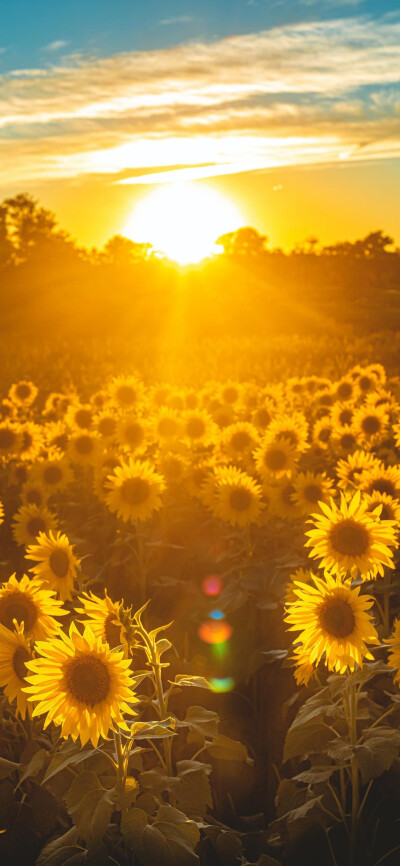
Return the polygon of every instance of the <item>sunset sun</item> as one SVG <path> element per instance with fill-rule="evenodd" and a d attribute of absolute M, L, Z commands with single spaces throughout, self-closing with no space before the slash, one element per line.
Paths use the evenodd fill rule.
<path fill-rule="evenodd" d="M 215 242 L 219 235 L 236 229 L 243 224 L 243 218 L 239 209 L 233 202 L 208 186 L 198 186 L 194 183 L 173 183 L 161 186 L 142 199 L 134 209 L 123 231 L 124 235 L 138 242 L 149 242 L 168 257 L 182 265 L 198 262 L 215 251 Z"/>

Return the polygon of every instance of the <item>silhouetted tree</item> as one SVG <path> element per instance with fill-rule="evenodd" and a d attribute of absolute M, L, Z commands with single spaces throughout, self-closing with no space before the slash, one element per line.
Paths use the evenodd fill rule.
<path fill-rule="evenodd" d="M 102 255 L 105 262 L 118 267 L 126 267 L 140 260 L 148 259 L 151 256 L 153 248 L 150 243 L 139 243 L 118 234 L 108 240 L 104 247 Z"/>
<path fill-rule="evenodd" d="M 255 229 L 251 227 L 242 227 L 235 231 L 223 234 L 216 240 L 216 244 L 222 247 L 225 255 L 256 256 L 262 255 L 265 251 L 267 240 L 267 236 L 262 235 Z"/>
<path fill-rule="evenodd" d="M 8 241 L 12 244 L 16 261 L 23 262 L 40 252 L 44 254 L 45 250 L 49 254 L 49 247 L 52 247 L 52 254 L 60 255 L 77 250 L 68 233 L 57 228 L 56 216 L 49 210 L 42 207 L 32 196 L 22 193 L 14 197 L 5 199 L 1 206 L 4 214 L 4 224 L 6 228 Z"/>
<path fill-rule="evenodd" d="M 4 205 L 0 205 L 0 268 L 4 267 L 11 263 L 13 255 L 13 245 L 9 237 L 7 222 L 7 209 Z"/>

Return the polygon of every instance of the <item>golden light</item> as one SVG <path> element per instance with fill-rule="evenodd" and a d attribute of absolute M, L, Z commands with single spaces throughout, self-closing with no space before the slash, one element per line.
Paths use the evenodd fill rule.
<path fill-rule="evenodd" d="M 166 184 L 152 192 L 138 203 L 123 230 L 125 236 L 137 242 L 148 242 L 171 259 L 183 265 L 197 262 L 216 251 L 215 240 L 223 233 L 235 230 L 243 225 L 244 221 L 239 209 L 234 203 L 210 187 L 189 182 Z"/>

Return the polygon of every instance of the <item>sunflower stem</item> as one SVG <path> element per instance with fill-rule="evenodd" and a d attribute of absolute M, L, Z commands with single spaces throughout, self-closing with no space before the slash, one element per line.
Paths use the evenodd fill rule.
<path fill-rule="evenodd" d="M 385 574 L 384 581 L 385 589 L 383 601 L 384 613 L 384 619 L 383 623 L 384 627 L 384 637 L 387 638 L 390 636 L 390 593 L 389 589 L 391 581 L 390 579 L 390 575 Z"/>
<path fill-rule="evenodd" d="M 123 795 L 125 791 L 126 771 L 126 762 L 124 757 L 122 744 L 121 739 L 121 735 L 119 731 L 114 731 L 114 739 L 116 751 L 117 760 L 118 764 L 118 777 L 122 791 Z"/>
<path fill-rule="evenodd" d="M 349 855 L 349 866 L 355 866 L 359 811 L 359 780 L 357 759 L 354 753 L 351 760 L 352 801 L 351 808 L 351 829 Z M 349 731 L 351 743 L 354 747 L 357 743 L 357 708 L 358 698 L 355 683 L 350 680 L 349 689 Z"/>
<path fill-rule="evenodd" d="M 141 603 L 146 602 L 147 588 L 147 573 L 144 552 L 144 542 L 142 528 L 139 521 L 136 522 L 137 542 L 137 557 L 139 577 L 139 585 L 140 589 Z"/>

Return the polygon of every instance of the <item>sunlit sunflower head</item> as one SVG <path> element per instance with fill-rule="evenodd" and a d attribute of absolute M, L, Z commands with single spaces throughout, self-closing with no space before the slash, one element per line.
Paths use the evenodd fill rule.
<path fill-rule="evenodd" d="M 337 427 L 333 429 L 330 439 L 330 443 L 335 454 L 346 456 L 354 452 L 360 443 L 358 435 L 352 426 L 348 425 L 344 425 L 343 427 Z"/>
<path fill-rule="evenodd" d="M 26 380 L 22 380 L 11 386 L 8 393 L 9 399 L 19 407 L 30 407 L 35 400 L 38 393 L 38 388 L 30 381 Z"/>
<path fill-rule="evenodd" d="M 47 507 L 42 505 L 31 504 L 29 505 L 22 505 L 18 510 L 14 516 L 13 531 L 14 538 L 19 545 L 24 546 L 35 543 L 36 539 L 40 532 L 48 532 L 57 528 L 56 518 Z"/>
<path fill-rule="evenodd" d="M 43 485 L 38 482 L 28 480 L 23 486 L 21 492 L 21 498 L 23 505 L 30 505 L 34 504 L 40 508 L 46 505 L 49 494 L 49 491 L 44 488 Z"/>
<path fill-rule="evenodd" d="M 251 420 L 254 426 L 260 431 L 266 431 L 277 413 L 276 407 L 273 402 L 273 401 L 268 398 L 264 398 L 260 405 L 253 411 Z"/>
<path fill-rule="evenodd" d="M 139 452 L 144 453 L 148 444 L 149 430 L 148 424 L 134 413 L 129 413 L 120 418 L 117 427 L 117 434 L 116 438 L 118 443 L 132 453 Z"/>
<path fill-rule="evenodd" d="M 222 467 L 215 469 L 214 490 L 214 499 L 212 505 L 212 509 L 215 516 L 236 526 L 242 527 L 258 521 L 262 507 L 262 489 L 250 476 L 233 466 Z"/>
<path fill-rule="evenodd" d="M 193 411 L 187 410 L 182 415 L 182 432 L 185 439 L 189 442 L 192 447 L 209 445 L 218 441 L 218 429 L 209 413 L 205 410 L 198 409 Z"/>
<path fill-rule="evenodd" d="M 80 561 L 74 556 L 74 549 L 66 535 L 60 532 L 54 533 L 50 530 L 48 534 L 40 532 L 36 543 L 27 547 L 26 554 L 26 559 L 38 563 L 33 567 L 29 569 L 43 584 L 47 585 L 58 593 L 61 600 L 71 599 L 76 575 L 76 568 Z"/>
<path fill-rule="evenodd" d="M 328 449 L 334 427 L 332 421 L 329 417 L 322 417 L 315 422 L 312 435 L 313 443 L 320 449 L 324 451 Z"/>
<path fill-rule="evenodd" d="M 357 450 L 345 459 L 340 459 L 336 467 L 336 474 L 338 478 L 338 487 L 345 490 L 349 487 L 358 488 L 360 484 L 363 474 L 366 470 L 370 469 L 375 466 L 380 467 L 382 464 L 372 453 L 361 450 Z"/>
<path fill-rule="evenodd" d="M 323 473 L 319 473 L 308 471 L 304 473 L 297 473 L 293 483 L 295 488 L 294 499 L 299 506 L 304 516 L 313 512 L 318 508 L 321 501 L 327 503 L 332 495 L 333 489 L 333 482 Z"/>
<path fill-rule="evenodd" d="M 299 455 L 295 448 L 289 441 L 287 437 L 278 437 L 270 436 L 270 430 L 259 448 L 254 453 L 257 470 L 263 478 L 268 479 L 272 477 L 279 478 L 285 475 L 291 475 L 295 467 Z"/>
<path fill-rule="evenodd" d="M 304 651 L 302 646 L 295 646 L 293 654 L 289 659 L 294 662 L 294 669 L 293 673 L 298 686 L 302 685 L 307 686 L 312 678 L 316 676 L 316 668 L 310 661 L 308 653 Z"/>
<path fill-rule="evenodd" d="M 364 395 L 371 391 L 375 390 L 380 384 L 384 384 L 385 380 L 381 381 L 381 370 L 377 369 L 379 365 L 371 365 L 364 367 L 358 365 L 353 368 L 352 375 L 354 375 L 356 383 L 360 392 Z M 384 373 L 383 367 L 382 369 Z"/>
<path fill-rule="evenodd" d="M 0 399 L 0 421 L 7 420 L 13 420 L 16 415 L 16 407 L 14 403 L 10 400 L 6 398 L 2 398 L 4 399 Z"/>
<path fill-rule="evenodd" d="M 389 419 L 385 407 L 380 406 L 376 407 L 368 406 L 362 406 L 355 411 L 353 419 L 353 428 L 358 437 L 358 441 L 368 447 L 375 445 L 384 439 L 388 427 Z"/>
<path fill-rule="evenodd" d="M 398 547 L 396 524 L 391 521 L 378 520 L 368 512 L 365 501 L 361 500 L 360 491 L 357 491 L 349 503 L 342 494 L 339 508 L 331 498 L 330 505 L 320 502 L 321 514 L 314 514 L 310 522 L 314 524 L 314 528 L 306 532 L 307 538 L 306 546 L 311 548 L 311 557 L 321 560 L 320 567 L 334 574 L 342 575 L 359 573 L 364 579 L 374 578 L 379 574 L 383 576 L 384 566 L 394 569 L 393 556 L 393 548 Z"/>
<path fill-rule="evenodd" d="M 228 381 L 221 387 L 220 391 L 220 395 L 222 402 L 231 406 L 235 404 L 240 400 L 242 391 L 240 384 L 232 381 Z"/>
<path fill-rule="evenodd" d="M 350 376 L 344 376 L 334 387 L 335 399 L 341 403 L 351 403 L 357 400 L 359 393 L 357 382 Z"/>
<path fill-rule="evenodd" d="M 276 416 L 271 422 L 268 429 L 268 435 L 272 438 L 286 439 L 294 450 L 301 453 L 308 449 L 308 424 L 302 412 L 294 412 L 289 415 Z"/>
<path fill-rule="evenodd" d="M 18 450 L 18 455 L 19 459 L 26 461 L 34 460 L 41 450 L 44 442 L 43 429 L 38 425 L 32 422 L 28 421 L 20 425 L 19 430 L 20 442 Z"/>
<path fill-rule="evenodd" d="M 157 460 L 157 469 L 161 474 L 170 488 L 182 482 L 186 475 L 188 462 L 183 452 L 167 450 L 164 450 L 159 453 Z"/>
<path fill-rule="evenodd" d="M 287 614 L 285 619 L 289 624 L 289 630 L 299 632 L 298 640 L 301 645 L 304 656 L 308 656 L 309 663 L 317 665 L 322 658 L 329 670 L 344 673 L 347 669 L 354 670 L 356 665 L 362 666 L 363 658 L 374 659 L 367 647 L 367 643 L 378 644 L 377 632 L 367 611 L 375 600 L 369 595 L 360 595 L 360 587 L 355 588 L 327 573 L 324 579 L 315 576 L 312 586 L 298 582 L 295 591 L 297 600 L 287 605 Z"/>
<path fill-rule="evenodd" d="M 392 497 L 385 493 L 375 491 L 371 494 L 364 494 L 364 500 L 366 504 L 366 509 L 368 513 L 374 513 L 378 520 L 384 520 L 395 521 L 400 527 L 400 501 Z"/>
<path fill-rule="evenodd" d="M 346 426 L 351 426 L 353 421 L 355 408 L 352 403 L 335 402 L 331 408 L 330 415 L 333 426 L 340 429 Z"/>
<path fill-rule="evenodd" d="M 102 442 L 108 445 L 116 440 L 117 427 L 118 423 L 118 415 L 115 409 L 111 407 L 102 410 L 94 419 L 94 427 Z"/>
<path fill-rule="evenodd" d="M 386 493 L 394 498 L 400 499 L 400 465 L 389 466 L 385 467 L 379 462 L 363 473 L 360 479 L 360 487 L 364 493 L 372 494 L 375 490 L 381 493 Z"/>
<path fill-rule="evenodd" d="M 388 414 L 398 414 L 399 410 L 399 405 L 394 394 L 390 391 L 385 389 L 380 389 L 376 391 L 368 393 L 365 398 L 364 405 L 370 408 L 383 408 Z"/>
<path fill-rule="evenodd" d="M 102 448 L 100 439 L 97 434 L 90 431 L 83 431 L 83 432 L 72 435 L 68 446 L 67 455 L 73 464 L 84 466 L 90 466 L 95 464 L 98 460 Z"/>
<path fill-rule="evenodd" d="M 58 632 L 60 625 L 57 618 L 66 615 L 67 611 L 63 609 L 62 602 L 56 599 L 53 591 L 43 587 L 37 579 L 32 579 L 24 574 L 19 582 L 14 574 L 4 583 L 0 587 L 0 623 L 7 629 L 14 630 L 14 619 L 19 624 L 23 623 L 25 635 L 35 640 L 45 638 Z"/>
<path fill-rule="evenodd" d="M 65 489 L 72 480 L 72 472 L 66 458 L 56 452 L 48 455 L 47 459 L 39 461 L 33 466 L 30 480 L 35 481 L 45 489 L 48 494 Z"/>
<path fill-rule="evenodd" d="M 83 614 L 87 619 L 80 620 L 85 627 L 89 627 L 95 636 L 108 644 L 111 649 L 122 646 L 124 653 L 127 649 L 126 640 L 127 631 L 120 617 L 121 607 L 121 602 L 112 602 L 105 589 L 105 595 L 103 599 L 90 592 L 84 592 L 79 601 L 83 604 L 83 608 L 76 608 L 76 613 Z"/>
<path fill-rule="evenodd" d="M 315 574 L 309 569 L 299 568 L 289 576 L 285 592 L 285 602 L 287 605 L 297 601 L 297 596 L 295 592 L 298 583 L 304 585 L 313 586 Z"/>
<path fill-rule="evenodd" d="M 121 467 L 116 467 L 107 482 L 108 494 L 105 499 L 109 508 L 125 521 L 144 520 L 162 507 L 162 494 L 165 488 L 164 479 L 153 468 L 149 461 L 138 462 L 130 459 L 128 463 L 124 463 Z"/>
<path fill-rule="evenodd" d="M 25 677 L 28 672 L 25 664 L 34 657 L 31 647 L 31 641 L 25 638 L 23 624 L 17 625 L 14 631 L 0 624 L 0 687 L 4 688 L 4 693 L 10 703 L 16 700 L 16 712 L 24 719 L 27 711 L 32 716 L 32 707 L 28 704 L 26 695 L 22 690 L 27 684 Z"/>
<path fill-rule="evenodd" d="M 205 458 L 198 461 L 194 464 L 190 464 L 187 471 L 187 482 L 188 490 L 191 496 L 204 502 L 204 492 L 206 486 L 207 488 L 210 479 L 214 479 L 213 471 L 214 467 L 214 462 L 213 458 Z M 213 501 L 213 495 L 211 498 L 211 502 Z M 205 504 L 211 504 L 206 501 Z"/>
<path fill-rule="evenodd" d="M 179 414 L 175 410 L 165 407 L 160 409 L 153 419 L 152 423 L 153 431 L 153 435 L 156 440 L 161 442 L 177 440 L 182 432 L 182 425 Z"/>
<path fill-rule="evenodd" d="M 107 485 L 107 479 L 117 467 L 122 465 L 122 458 L 116 451 L 110 450 L 103 453 L 99 458 L 99 460 L 95 467 L 93 482 L 93 488 L 96 495 L 102 502 L 106 502 L 107 496 L 109 491 Z"/>
<path fill-rule="evenodd" d="M 109 401 L 109 393 L 105 390 L 101 390 L 96 392 L 91 396 L 90 400 L 90 404 L 94 409 L 97 413 L 105 407 Z"/>
<path fill-rule="evenodd" d="M 302 516 L 302 511 L 294 497 L 296 491 L 294 484 L 294 477 L 283 476 L 276 481 L 273 487 L 269 485 L 263 484 L 264 497 L 268 493 L 270 497 L 270 507 L 271 513 L 286 520 L 300 520 Z"/>
<path fill-rule="evenodd" d="M 235 460 L 242 461 L 251 455 L 259 443 L 260 438 L 257 430 L 250 422 L 240 421 L 225 428 L 221 440 L 221 445 L 226 454 Z"/>
<path fill-rule="evenodd" d="M 141 405 L 144 392 L 143 384 L 133 375 L 129 375 L 125 376 L 121 375 L 114 378 L 108 388 L 111 399 L 115 405 L 124 410 L 135 410 Z"/>
<path fill-rule="evenodd" d="M 12 455 L 18 455 L 22 441 L 20 433 L 20 425 L 7 420 L 5 420 L 0 423 L 0 456 L 5 456 L 9 457 Z"/>
<path fill-rule="evenodd" d="M 400 619 L 396 619 L 393 624 L 393 633 L 391 637 L 385 641 L 391 647 L 388 654 L 388 663 L 390 667 L 394 668 L 396 672 L 394 678 L 394 682 L 400 682 Z"/>
<path fill-rule="evenodd" d="M 86 431 L 91 429 L 93 425 L 94 413 L 93 407 L 89 404 L 83 404 L 77 401 L 69 406 L 65 415 L 65 420 L 68 426 L 74 431 Z"/>
<path fill-rule="evenodd" d="M 47 447 L 53 451 L 57 450 L 61 454 L 65 453 L 69 443 L 70 434 L 64 422 L 62 421 L 55 421 L 46 425 L 45 431 Z"/>
<path fill-rule="evenodd" d="M 28 671 L 27 681 L 30 685 L 26 687 L 29 701 L 35 702 L 33 716 L 46 715 L 45 728 L 52 722 L 57 726 L 61 726 L 61 735 L 66 739 L 69 735 L 75 742 L 79 736 L 82 746 L 90 740 L 96 748 L 100 737 L 107 738 L 110 731 L 116 728 L 129 729 L 124 719 L 125 714 L 134 714 L 131 705 L 137 701 L 133 691 L 134 682 L 129 668 L 131 661 L 123 658 L 123 652 L 112 650 L 87 627 L 82 636 L 73 622 L 67 635 L 60 631 L 58 636 L 46 641 L 39 641 L 35 646 L 39 657 L 27 663 Z"/>
<path fill-rule="evenodd" d="M 207 408 L 214 421 L 220 429 L 225 429 L 234 423 L 235 419 L 235 411 L 232 405 L 227 403 L 224 403 L 218 400 L 212 400 Z"/>

